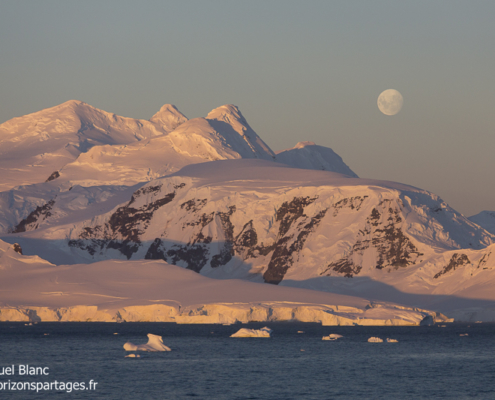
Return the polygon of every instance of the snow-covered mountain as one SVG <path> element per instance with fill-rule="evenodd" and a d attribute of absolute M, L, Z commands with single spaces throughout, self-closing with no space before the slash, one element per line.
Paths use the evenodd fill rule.
<path fill-rule="evenodd" d="M 355 175 L 332 150 L 317 146 L 319 154 L 315 159 L 314 154 L 306 153 L 277 159 L 275 154 L 254 131 L 236 106 L 225 105 L 212 110 L 206 118 L 195 118 L 189 121 L 174 105 L 166 104 L 149 121 L 120 117 L 95 108 L 81 101 L 69 101 L 58 106 L 7 121 L 0 126 L 0 173 L 0 192 L 21 185 L 34 184 L 56 179 L 69 185 L 93 186 L 98 185 L 132 185 L 143 182 L 177 171 L 185 165 L 215 160 L 254 158 L 280 161 L 296 167 L 308 168 L 323 169 Z"/>
<path fill-rule="evenodd" d="M 10 120 L 0 125 L 0 190 L 5 190 L 16 186 L 44 182 L 50 177 L 54 179 L 62 167 L 76 159 L 82 153 L 86 152 L 94 146 L 109 145 L 125 145 L 164 135 L 187 120 L 174 106 L 166 105 L 149 121 L 121 117 L 98 109 L 79 101 L 71 100 L 57 106 Z"/>
<path fill-rule="evenodd" d="M 470 220 L 475 223 L 492 233 L 495 234 L 495 211 L 483 211 L 473 216 L 469 217 L 469 221 Z"/>
<path fill-rule="evenodd" d="M 264 160 L 244 160 L 240 159 L 191 165 L 172 175 L 149 182 L 133 192 L 123 191 L 103 202 L 86 206 L 72 212 L 66 204 L 72 198 L 70 192 L 51 200 L 15 227 L 14 234 L 3 239 L 19 242 L 28 254 L 38 254 L 52 262 L 62 264 L 118 259 L 126 260 L 161 259 L 214 278 L 239 278 L 253 281 L 330 291 L 350 291 L 357 296 L 363 281 L 381 296 L 380 300 L 428 308 L 432 304 L 445 311 L 446 304 L 426 297 L 431 294 L 451 295 L 461 289 L 476 297 L 475 286 L 495 274 L 495 258 L 492 254 L 495 237 L 454 210 L 434 194 L 409 186 L 391 182 L 354 178 L 332 172 L 297 169 Z M 81 219 L 85 215 L 93 215 L 88 219 Z M 367 291 L 368 299 L 374 294 Z"/>
<path fill-rule="evenodd" d="M 335 153 L 332 149 L 325 147 L 316 145 L 314 142 L 307 141 L 305 142 L 299 142 L 294 148 L 278 151 L 276 155 L 276 159 L 277 161 L 291 166 L 296 168 L 320 170 L 339 172 L 350 176 L 351 177 L 358 177 L 343 161 L 341 157 Z"/>
<path fill-rule="evenodd" d="M 477 220 L 469 221 L 432 193 L 399 183 L 359 178 L 331 149 L 304 142 L 275 154 L 251 128 L 236 106 L 226 105 L 213 110 L 206 118 L 188 119 L 172 105 L 166 105 L 148 121 L 118 117 L 80 102 L 70 101 L 59 106 L 0 124 L 1 161 L 0 190 L 0 232 L 5 242 L 21 244 L 25 257 L 39 256 L 53 267 L 97 263 L 87 271 L 103 266 L 116 270 L 120 266 L 150 265 L 157 260 L 188 269 L 210 278 L 248 280 L 269 288 L 287 286 L 348 295 L 363 299 L 446 312 L 466 320 L 495 320 L 495 281 L 495 237 Z"/>

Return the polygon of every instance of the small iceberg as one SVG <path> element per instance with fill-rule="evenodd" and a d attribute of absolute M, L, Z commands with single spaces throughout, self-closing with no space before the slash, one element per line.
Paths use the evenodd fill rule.
<path fill-rule="evenodd" d="M 458 335 L 462 337 L 463 336 L 468 336 L 468 333 L 466 333 Z"/>
<path fill-rule="evenodd" d="M 388 339 L 387 337 L 386 342 L 391 343 L 398 343 L 398 340 L 389 338 Z"/>
<path fill-rule="evenodd" d="M 375 343 L 381 343 L 384 341 L 380 338 L 376 337 L 370 337 L 368 340 L 368 342 Z"/>
<path fill-rule="evenodd" d="M 152 352 L 163 351 L 171 351 L 171 349 L 163 344 L 163 341 L 161 336 L 150 334 L 148 334 L 148 343 L 146 344 L 136 345 L 129 342 L 125 343 L 123 347 L 127 351 L 148 351 Z"/>
<path fill-rule="evenodd" d="M 268 337 L 266 338 L 271 337 L 272 330 L 268 327 L 264 327 L 264 328 L 258 330 L 252 329 L 243 328 L 241 329 L 237 332 L 230 336 L 231 337 L 261 337 L 263 338 Z"/>
<path fill-rule="evenodd" d="M 133 354 L 129 354 L 129 355 L 124 356 L 127 358 L 140 358 L 140 355 Z"/>
<path fill-rule="evenodd" d="M 343 337 L 342 335 L 336 334 L 330 334 L 330 335 L 322 337 L 322 340 L 326 340 L 333 341 Z"/>

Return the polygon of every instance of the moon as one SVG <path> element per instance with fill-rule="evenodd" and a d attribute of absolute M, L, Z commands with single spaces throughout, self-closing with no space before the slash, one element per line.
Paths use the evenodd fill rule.
<path fill-rule="evenodd" d="M 377 100 L 377 104 L 380 111 L 384 114 L 390 116 L 396 115 L 401 109 L 403 104 L 403 98 L 400 92 L 394 89 L 387 89 L 380 94 Z"/>

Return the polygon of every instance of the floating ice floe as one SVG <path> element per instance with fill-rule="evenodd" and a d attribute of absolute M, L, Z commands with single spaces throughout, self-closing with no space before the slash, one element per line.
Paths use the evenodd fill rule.
<path fill-rule="evenodd" d="M 342 335 L 336 334 L 331 334 L 327 336 L 323 336 L 322 339 L 323 340 L 329 340 L 333 341 L 343 337 Z"/>
<path fill-rule="evenodd" d="M 267 337 L 271 337 L 272 330 L 267 327 L 265 327 L 258 330 L 252 329 L 243 328 L 241 329 L 237 332 L 230 336 L 231 337 L 263 337 L 263 338 Z"/>
<path fill-rule="evenodd" d="M 303 331 L 297 331 L 297 333 L 301 334 L 305 332 Z"/>
<path fill-rule="evenodd" d="M 398 341 L 399 340 L 388 338 L 387 337 L 386 342 L 391 343 L 397 343 Z"/>
<path fill-rule="evenodd" d="M 140 358 L 140 355 L 133 354 L 129 354 L 129 355 L 124 356 L 127 358 Z"/>
<path fill-rule="evenodd" d="M 468 333 L 463 333 L 465 334 L 461 334 L 458 336 L 468 336 Z"/>
<path fill-rule="evenodd" d="M 171 351 L 171 349 L 165 345 L 163 343 L 162 337 L 157 335 L 148 334 L 148 343 L 146 344 L 137 345 L 129 342 L 125 343 L 123 347 L 127 351 L 148 351 L 152 352 L 161 351 Z"/>
<path fill-rule="evenodd" d="M 376 337 L 370 337 L 368 340 L 368 342 L 375 343 L 382 343 L 383 341 L 383 339 Z"/>

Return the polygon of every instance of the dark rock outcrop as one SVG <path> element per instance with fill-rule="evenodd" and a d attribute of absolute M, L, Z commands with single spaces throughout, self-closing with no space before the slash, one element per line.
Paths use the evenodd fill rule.
<path fill-rule="evenodd" d="M 375 266 L 377 269 L 392 268 L 396 269 L 415 264 L 416 260 L 422 255 L 408 237 L 404 234 L 400 225 L 402 221 L 400 208 L 402 205 L 400 201 L 393 205 L 392 200 L 386 199 L 380 202 L 377 207 L 373 208 L 363 227 L 359 232 L 358 239 L 352 247 L 349 253 L 344 257 L 334 262 L 330 263 L 321 275 L 327 274 L 330 269 L 347 277 L 350 278 L 358 274 L 362 269 L 362 265 L 356 265 L 353 259 L 355 254 L 363 256 L 364 252 L 372 247 L 376 249 L 378 255 L 378 259 Z"/>
<path fill-rule="evenodd" d="M 15 227 L 12 231 L 12 233 L 17 233 L 24 232 L 28 230 L 34 230 L 38 228 L 40 222 L 52 215 L 51 211 L 55 202 L 54 198 L 47 203 L 42 206 L 39 206 L 33 211 Z"/>
<path fill-rule="evenodd" d="M 60 177 L 60 173 L 58 171 L 54 171 L 47 179 L 45 182 L 49 182 L 54 180 L 59 177 Z"/>
<path fill-rule="evenodd" d="M 463 254 L 455 253 L 451 258 L 448 265 L 443 268 L 443 269 L 434 276 L 435 279 L 439 278 L 442 275 L 447 273 L 452 270 L 456 270 L 457 268 L 462 267 L 471 263 L 467 255 Z"/>
<path fill-rule="evenodd" d="M 13 250 L 18 253 L 18 254 L 23 255 L 22 249 L 20 245 L 18 243 L 14 243 L 12 246 Z"/>

